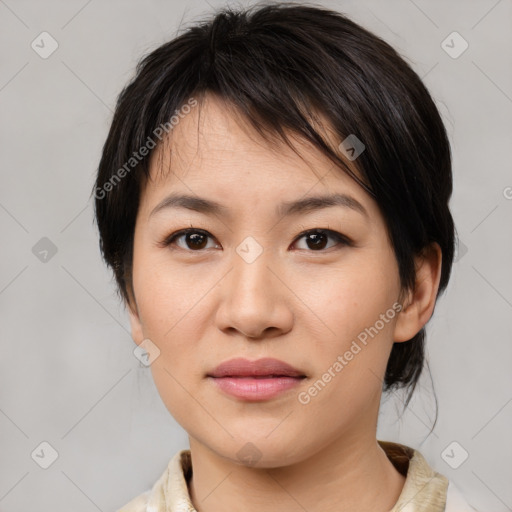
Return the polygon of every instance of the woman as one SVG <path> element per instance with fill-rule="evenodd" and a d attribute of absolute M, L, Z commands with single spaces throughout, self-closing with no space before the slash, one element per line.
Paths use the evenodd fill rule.
<path fill-rule="evenodd" d="M 94 191 L 102 255 L 113 270 L 120 295 L 128 307 L 133 339 L 144 356 L 164 404 L 189 435 L 190 449 L 175 454 L 153 488 L 135 498 L 120 511 L 341 511 L 471 511 L 451 481 L 431 468 L 419 452 L 400 444 L 375 439 L 381 392 L 407 387 L 410 398 L 423 368 L 425 326 L 449 280 L 454 250 L 454 225 L 448 204 L 452 190 L 450 147 L 440 115 L 422 81 L 389 45 L 342 15 L 327 9 L 289 4 L 275 4 L 239 11 L 225 9 L 152 52 L 139 64 L 135 78 L 121 93 L 103 152 Z"/>

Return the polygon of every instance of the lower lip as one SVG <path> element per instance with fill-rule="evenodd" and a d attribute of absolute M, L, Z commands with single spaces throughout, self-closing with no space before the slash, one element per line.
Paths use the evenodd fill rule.
<path fill-rule="evenodd" d="M 299 385 L 303 378 L 283 377 L 256 378 L 244 377 L 226 377 L 218 378 L 210 377 L 223 392 L 241 399 L 258 401 L 270 399 L 282 393 Z"/>

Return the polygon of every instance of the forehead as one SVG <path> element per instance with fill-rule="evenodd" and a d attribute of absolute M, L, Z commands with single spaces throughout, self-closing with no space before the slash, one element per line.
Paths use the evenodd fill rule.
<path fill-rule="evenodd" d="M 340 193 L 349 194 L 365 205 L 366 210 L 372 210 L 373 200 L 362 187 L 338 167 L 325 155 L 311 144 L 288 132 L 288 136 L 297 152 L 276 137 L 264 138 L 245 120 L 236 111 L 214 96 L 207 96 L 204 103 L 193 108 L 173 127 L 168 136 L 153 152 L 150 162 L 150 181 L 143 184 L 142 201 L 147 207 L 155 204 L 172 191 L 193 195 L 213 197 L 219 202 L 236 203 L 236 198 L 254 203 L 294 200 L 302 196 Z M 332 147 L 338 147 L 339 137 L 326 122 L 315 126 Z M 345 161 L 355 174 L 360 175 L 354 162 Z"/>

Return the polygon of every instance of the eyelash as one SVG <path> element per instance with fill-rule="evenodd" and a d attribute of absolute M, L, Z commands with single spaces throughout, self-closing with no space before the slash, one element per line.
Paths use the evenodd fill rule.
<path fill-rule="evenodd" d="M 325 234 L 337 240 L 339 246 L 352 246 L 353 242 L 347 237 L 335 231 L 327 229 L 316 228 L 304 231 L 297 236 L 294 241 L 294 245 L 299 240 L 309 234 Z M 213 238 L 207 231 L 197 228 L 192 227 L 177 231 L 165 237 L 158 245 L 163 248 L 172 245 L 176 239 L 181 237 L 190 233 L 198 233 Z M 191 249 L 184 249 L 179 247 L 177 248 L 189 252 L 203 252 L 204 249 L 193 250 Z M 306 250 L 309 252 L 324 252 L 337 246 L 334 246 L 327 249 L 315 250 Z"/>

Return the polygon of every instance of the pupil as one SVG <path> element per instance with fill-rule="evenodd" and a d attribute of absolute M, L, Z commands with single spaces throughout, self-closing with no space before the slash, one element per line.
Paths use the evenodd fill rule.
<path fill-rule="evenodd" d="M 194 248 L 199 248 L 199 249 L 203 248 L 206 237 L 204 235 L 197 233 L 191 233 L 193 234 L 188 234 L 188 240 Z"/>
<path fill-rule="evenodd" d="M 308 242 L 313 242 L 313 247 L 316 248 L 323 248 L 325 245 L 325 234 L 321 233 L 311 233 L 309 236 Z M 323 237 L 323 240 L 320 240 L 320 237 Z"/>

